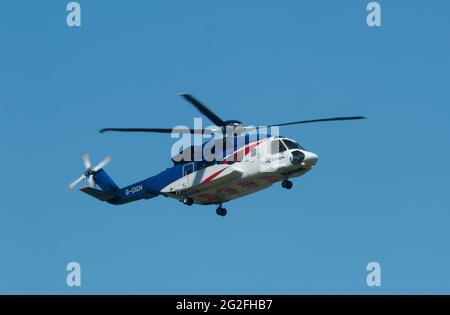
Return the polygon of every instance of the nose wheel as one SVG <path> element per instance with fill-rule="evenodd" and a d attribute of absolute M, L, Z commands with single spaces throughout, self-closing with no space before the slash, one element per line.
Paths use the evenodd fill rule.
<path fill-rule="evenodd" d="M 184 204 L 190 206 L 192 206 L 194 202 L 195 201 L 191 198 L 184 198 L 183 201 Z"/>
<path fill-rule="evenodd" d="M 216 210 L 216 214 L 223 217 L 226 216 L 227 212 L 227 210 L 220 205 Z"/>
<path fill-rule="evenodd" d="M 293 186 L 293 185 L 292 181 L 287 180 L 289 179 L 284 179 L 281 184 L 283 188 L 288 189 L 288 190 L 292 188 Z"/>

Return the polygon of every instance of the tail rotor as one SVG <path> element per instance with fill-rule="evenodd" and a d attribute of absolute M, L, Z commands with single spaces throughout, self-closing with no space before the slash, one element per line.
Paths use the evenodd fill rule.
<path fill-rule="evenodd" d="M 91 165 L 92 165 L 89 157 L 87 153 L 81 157 L 84 165 L 85 169 L 84 173 L 77 179 L 71 183 L 69 184 L 68 189 L 72 189 L 82 181 L 85 179 L 88 181 L 89 187 L 94 188 L 96 184 L 95 183 L 93 176 L 94 178 L 95 173 L 104 168 L 112 159 L 111 155 L 109 155 L 103 160 L 94 167 L 92 169 Z"/>

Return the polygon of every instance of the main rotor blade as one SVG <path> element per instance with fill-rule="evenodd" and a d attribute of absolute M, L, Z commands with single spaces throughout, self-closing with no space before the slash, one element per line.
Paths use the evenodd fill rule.
<path fill-rule="evenodd" d="M 186 93 L 181 93 L 177 94 L 183 97 L 194 106 L 203 114 L 212 121 L 215 125 L 220 126 L 225 126 L 225 122 L 208 108 L 203 104 L 191 95 Z"/>
<path fill-rule="evenodd" d="M 91 163 L 89 157 L 87 153 L 86 153 L 82 155 L 83 165 L 84 163 L 85 169 L 89 169 L 91 167 Z"/>
<path fill-rule="evenodd" d="M 298 121 L 292 122 L 275 124 L 267 125 L 267 127 L 278 126 L 284 126 L 297 124 L 314 123 L 319 122 L 334 121 L 351 120 L 366 119 L 366 117 L 362 116 L 349 116 L 347 117 L 339 117 L 327 118 L 308 120 Z"/>
<path fill-rule="evenodd" d="M 69 184 L 68 188 L 71 189 L 72 189 L 79 183 L 84 179 L 85 179 L 85 176 L 83 175 L 81 175 L 78 179 Z"/>
<path fill-rule="evenodd" d="M 110 155 L 107 156 L 107 157 L 93 168 L 93 171 L 96 172 L 103 168 L 112 160 L 112 156 Z"/>
<path fill-rule="evenodd" d="M 159 133 L 169 133 L 169 134 L 173 132 L 176 133 L 192 133 L 190 134 L 199 133 L 203 133 L 204 129 L 199 129 L 177 128 L 172 128 L 174 129 L 168 128 L 103 128 L 98 132 L 103 133 L 108 131 L 125 132 L 138 132 Z"/>

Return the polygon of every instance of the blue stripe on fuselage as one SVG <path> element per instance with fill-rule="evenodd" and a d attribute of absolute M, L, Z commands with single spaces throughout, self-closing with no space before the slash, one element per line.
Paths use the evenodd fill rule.
<path fill-rule="evenodd" d="M 168 185 L 173 182 L 177 180 L 183 176 L 183 165 L 176 165 L 156 175 L 135 183 L 122 188 L 114 193 L 118 197 L 107 202 L 118 205 L 135 201 L 141 199 L 147 199 L 155 197 L 159 195 L 161 190 Z"/>

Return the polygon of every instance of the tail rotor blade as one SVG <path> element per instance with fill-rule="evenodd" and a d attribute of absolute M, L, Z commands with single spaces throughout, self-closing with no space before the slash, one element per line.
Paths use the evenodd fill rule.
<path fill-rule="evenodd" d="M 93 168 L 93 171 L 96 172 L 103 168 L 112 160 L 112 156 L 110 155 L 109 154 L 106 158 Z"/>
<path fill-rule="evenodd" d="M 87 178 L 89 185 L 89 187 L 94 188 L 95 186 L 95 182 L 92 175 Z"/>
<path fill-rule="evenodd" d="M 82 154 L 83 165 L 84 163 L 85 169 L 87 169 L 91 168 L 91 163 L 89 157 L 87 153 L 86 152 L 83 156 Z"/>
<path fill-rule="evenodd" d="M 78 179 L 69 184 L 68 188 L 71 189 L 72 189 L 79 183 L 84 179 L 85 179 L 85 176 L 83 175 L 81 175 Z"/>

